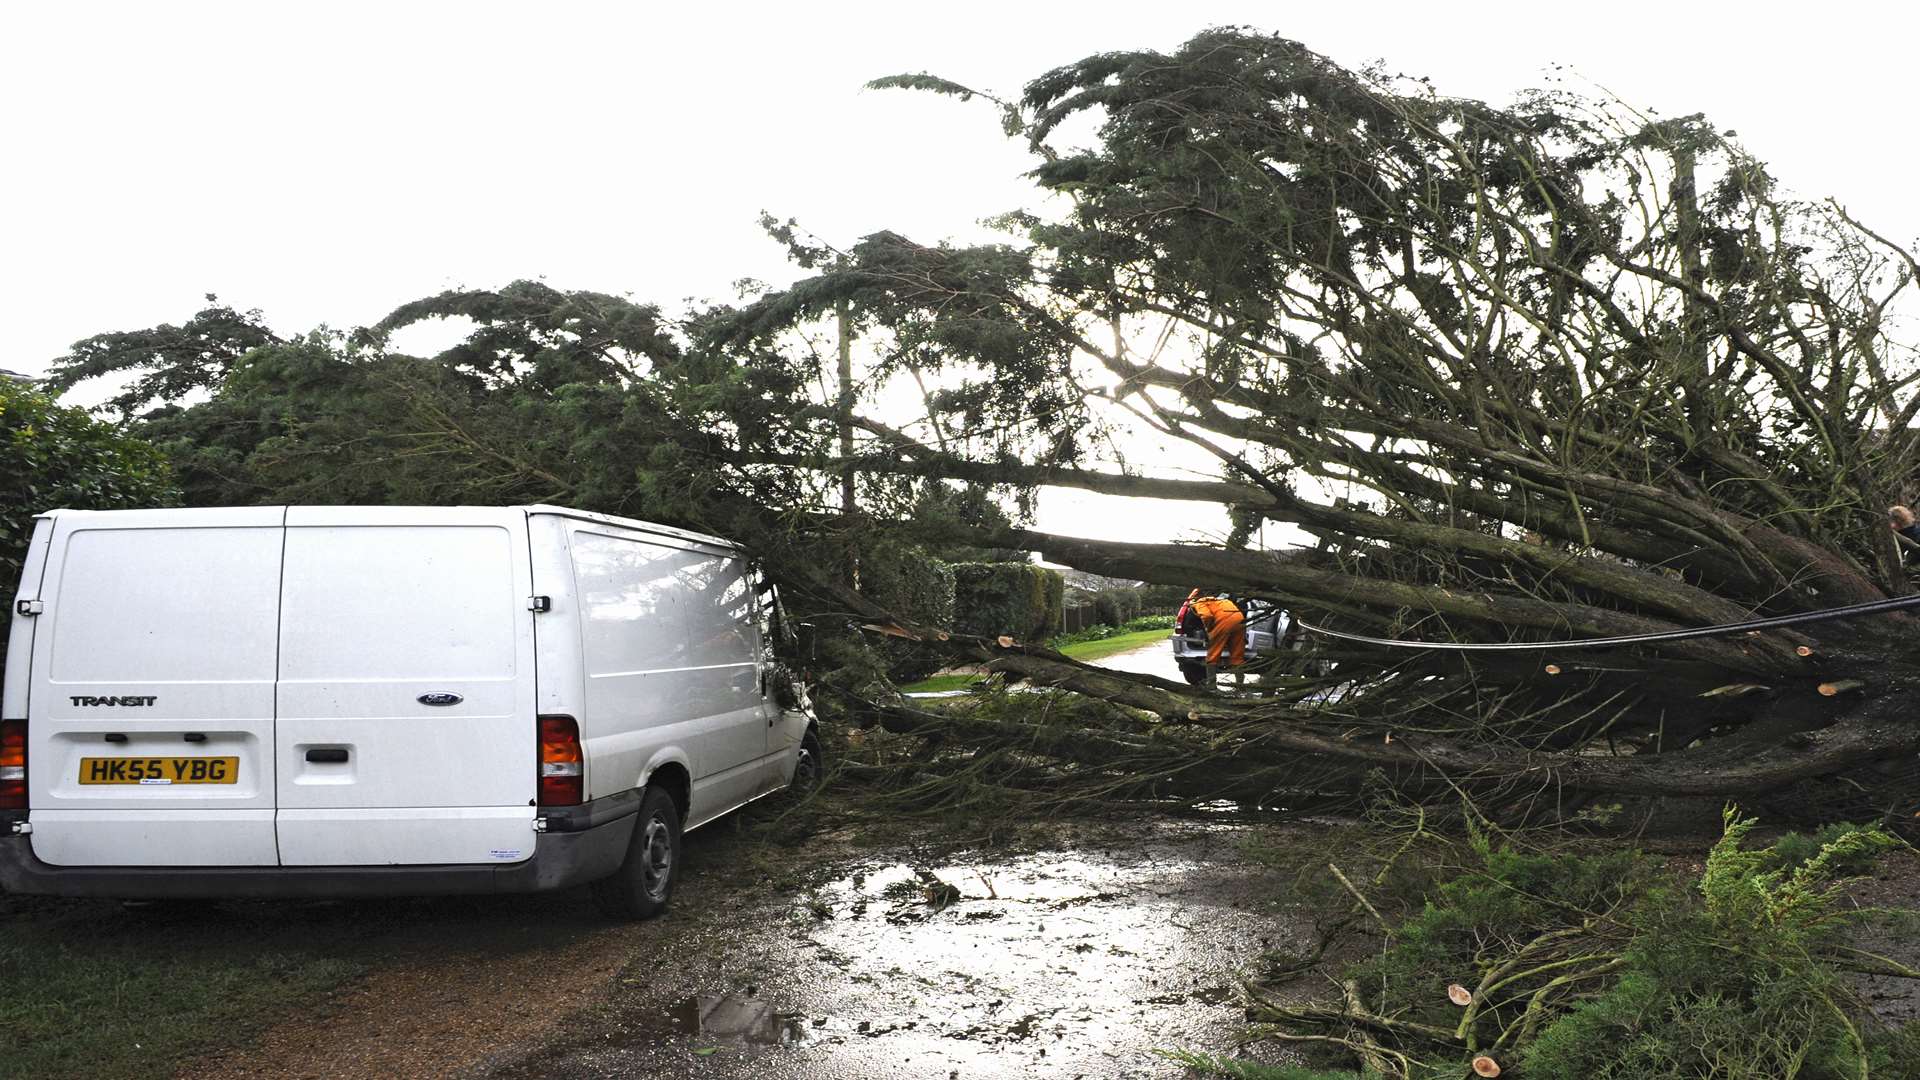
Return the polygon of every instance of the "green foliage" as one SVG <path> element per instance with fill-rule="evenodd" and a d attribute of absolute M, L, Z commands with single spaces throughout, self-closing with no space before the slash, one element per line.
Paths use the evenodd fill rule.
<path fill-rule="evenodd" d="M 947 630 L 952 627 L 955 595 L 954 572 L 948 564 L 916 548 L 888 545 L 865 545 L 860 560 L 860 591 L 894 614 L 924 626 Z M 946 655 L 930 644 L 891 639 L 875 643 L 890 678 L 895 684 L 908 683 L 925 678 L 949 662 Z"/>
<path fill-rule="evenodd" d="M 952 574 L 911 540 L 954 527 L 1001 527 L 1010 521 L 986 486 L 862 472 L 859 517 L 842 520 L 817 514 L 837 480 L 833 470 L 808 467 L 836 453 L 837 415 L 811 396 L 822 374 L 816 352 L 747 339 L 713 348 L 726 310 L 701 310 L 674 324 L 652 306 L 620 297 L 518 280 L 499 289 L 450 291 L 402 305 L 374 326 L 350 335 L 324 330 L 286 339 L 267 332 L 257 313 L 212 306 L 183 325 L 89 337 L 56 363 L 64 385 L 89 377 L 138 376 L 121 409 L 146 408 L 134 430 L 167 453 L 189 504 L 492 504 L 555 502 L 736 537 L 751 546 L 784 585 L 794 614 L 845 619 L 848 599 L 837 591 L 857 562 L 868 594 L 909 621 L 944 628 L 953 619 Z M 467 334 L 433 357 L 411 356 L 390 347 L 401 330 L 442 319 L 471 324 Z M 930 671 L 942 661 L 926 649 L 887 644 L 869 659 L 900 677 Z"/>
<path fill-rule="evenodd" d="M 963 101 L 970 100 L 976 91 L 957 83 L 922 72 L 922 73 L 892 75 L 871 80 L 865 85 L 869 89 L 909 89 L 954 96 Z"/>
<path fill-rule="evenodd" d="M 671 366 L 684 358 L 655 307 L 607 294 L 585 291 L 564 292 L 540 282 L 522 280 L 496 290 L 453 290 L 402 305 L 360 336 L 361 343 L 382 345 L 395 330 L 433 319 L 471 319 L 479 329 L 435 359 L 445 366 L 514 385 L 550 391 L 571 385 L 609 384 L 644 372 L 650 367 Z"/>
<path fill-rule="evenodd" d="M 972 383 L 953 398 L 997 405 L 994 428 L 1061 431 L 1051 464 L 1108 466 L 1088 486 L 1124 492 L 1125 463 L 1060 411 L 1076 392 L 1107 407 L 1149 386 L 1160 398 L 1131 405 L 1171 443 L 1270 497 L 1239 501 L 1227 542 L 1191 560 L 1138 547 L 1092 549 L 1055 538 L 1049 557 L 1079 559 L 1088 570 L 1274 593 L 1316 623 L 1345 618 L 1428 639 L 1545 640 L 1717 621 L 1899 595 L 1908 583 L 1880 510 L 1914 487 L 1920 440 L 1886 434 L 1915 397 L 1913 345 L 1877 313 L 1916 284 L 1911 254 L 1826 204 L 1779 198 L 1765 167 L 1700 116 L 1660 121 L 1619 101 L 1581 97 L 1563 81 L 1496 106 L 1379 69 L 1347 70 L 1297 41 L 1231 26 L 1206 31 L 1173 48 L 1092 54 L 1031 79 L 1010 117 L 1059 213 L 1001 217 L 1014 243 L 955 249 L 881 232 L 741 315 L 755 334 L 845 300 Z M 1720 684 L 1781 685 L 1797 671 L 1790 650 L 1718 641 L 1589 677 L 1549 680 L 1474 664 L 1409 680 L 1394 668 L 1407 654 L 1342 660 L 1351 741 L 1383 746 L 1394 722 L 1459 740 L 1483 786 L 1564 763 L 1576 773 L 1585 752 L 1710 744 L 1756 715 L 1799 723 L 1783 698 L 1702 704 L 1700 692 Z M 1912 678 L 1912 651 L 1903 635 L 1848 626 L 1843 665 L 1886 682 Z M 1883 695 L 1865 694 L 1822 707 L 1866 716 L 1887 757 L 1911 756 Z M 1245 551 L 1264 520 L 1297 522 L 1315 537 L 1314 549 L 1278 561 Z M 1329 507 L 1298 495 L 1303 476 L 1336 477 L 1380 498 Z M 965 97 L 969 88 L 927 75 L 897 75 L 874 84 Z M 983 475 L 1008 459 L 999 446 L 965 447 L 959 475 Z M 1719 743 L 1730 764 L 1775 745 L 1758 738 Z M 1912 798 L 1895 780 L 1874 793 L 1881 808 Z M 1623 775 L 1662 767 L 1647 752 L 1619 762 Z M 1811 595 L 1791 589 L 1816 565 L 1825 579 Z M 1704 520 L 1728 522 L 1729 531 L 1695 541 Z M 1154 342 L 1151 361 L 1125 343 Z"/>
<path fill-rule="evenodd" d="M 1771 845 L 1777 868 L 1793 869 L 1826 853 L 1831 871 L 1840 877 L 1855 877 L 1867 874 L 1879 857 L 1880 851 L 1870 846 L 1863 848 L 1859 839 L 1848 840 L 1859 835 L 1858 825 L 1837 822 L 1825 825 L 1810 834 L 1793 831 L 1787 832 Z"/>
<path fill-rule="evenodd" d="M 1544 1029 L 1524 1057 L 1528 1075 L 1560 1080 L 1611 1080 L 1654 1075 L 1829 1079 L 1867 1076 L 1875 1058 L 1905 1076 L 1920 1068 L 1913 1037 L 1880 1032 L 1870 1011 L 1844 981 L 1842 965 L 1849 932 L 1864 916 L 1842 902 L 1842 873 L 1867 869 L 1878 856 L 1903 845 L 1880 830 L 1846 825 L 1825 831 L 1815 850 L 1802 840 L 1758 849 L 1742 846 L 1756 823 L 1727 812 L 1725 833 L 1708 857 L 1694 903 L 1658 907 L 1639 913 L 1639 934 L 1624 956 L 1624 972 L 1612 987 Z"/>
<path fill-rule="evenodd" d="M 1026 563 L 961 563 L 953 566 L 955 578 L 955 630 L 962 633 L 987 637 L 1009 634 L 1022 641 L 1041 640 L 1060 623 L 1065 581 L 1058 572 Z"/>
<path fill-rule="evenodd" d="M 1776 848 L 1744 849 L 1742 843 L 1757 821 L 1740 818 L 1730 809 L 1726 812 L 1724 835 L 1711 852 L 1700 885 L 1708 917 L 1725 930 L 1747 927 L 1764 934 L 1808 935 L 1838 925 L 1832 920 L 1841 890 L 1838 878 L 1849 867 L 1857 873 L 1869 867 L 1885 852 L 1904 846 L 1900 841 L 1877 829 L 1842 826 L 1828 831 L 1810 855 L 1802 845 L 1787 853 Z"/>
<path fill-rule="evenodd" d="M 1105 426 L 1077 391 L 1059 380 L 1076 346 L 1061 338 L 1052 319 L 1009 290 L 1035 278 L 1030 252 L 1008 244 L 962 248 L 920 245 L 894 232 L 875 232 L 843 252 L 829 254 L 798 238 L 794 225 L 767 222 L 770 232 L 787 246 L 796 263 L 826 270 L 703 326 L 699 347 L 725 353 L 776 349 L 783 337 L 847 308 L 859 326 L 885 344 L 867 378 L 940 376 L 925 399 L 934 422 L 948 430 L 970 432 L 965 447 L 967 462 L 981 466 L 961 474 L 974 481 L 1031 466 L 1076 465 Z M 910 77 L 887 85 L 916 85 L 942 92 L 952 85 Z M 927 304 L 937 294 L 946 300 Z"/>
<path fill-rule="evenodd" d="M 1345 976 L 1361 997 L 1338 1009 L 1274 1010 L 1282 1024 L 1326 1030 L 1376 1062 L 1382 1047 L 1401 1055 L 1407 1080 L 1459 1077 L 1472 1055 L 1485 1053 L 1532 1080 L 1623 1080 L 1650 1076 L 1830 1080 L 1870 1075 L 1920 1075 L 1920 1036 L 1885 1029 L 1846 981 L 1846 971 L 1877 959 L 1852 949 L 1851 931 L 1873 915 L 1844 903 L 1843 883 L 1901 843 L 1877 829 L 1845 826 L 1755 849 L 1744 845 L 1756 823 L 1729 812 L 1723 837 L 1713 848 L 1697 881 L 1685 888 L 1662 864 L 1635 853 L 1536 852 L 1477 840 L 1471 865 L 1432 887 L 1423 906 L 1392 928 L 1386 949 Z M 1441 990 L 1455 982 L 1471 991 L 1471 1005 L 1457 1006 Z"/>
<path fill-rule="evenodd" d="M 1126 632 L 1120 627 L 1112 624 L 1100 623 L 1077 630 L 1054 636 L 1047 641 L 1048 647 L 1058 650 L 1072 644 L 1104 640 L 1118 636 Z"/>
<path fill-rule="evenodd" d="M 1346 1070 L 1329 1071 L 1292 1066 L 1274 1066 L 1182 1051 L 1158 1051 L 1160 1055 L 1185 1066 L 1199 1077 L 1218 1077 L 1227 1080 L 1378 1080 L 1379 1074 L 1374 1072 L 1358 1073 Z"/>
<path fill-rule="evenodd" d="M 1402 1014 L 1415 1021 L 1449 1029 L 1459 1020 L 1459 1010 L 1438 989 L 1457 981 L 1473 986 L 1475 973 L 1494 969 L 1494 959 L 1538 957 L 1542 965 L 1561 959 L 1550 948 L 1558 939 L 1595 932 L 1589 921 L 1648 899 L 1657 885 L 1647 862 L 1630 851 L 1597 855 L 1547 854 L 1504 848 L 1484 848 L 1474 866 L 1439 885 L 1422 909 L 1396 927 L 1391 946 L 1379 958 L 1358 965 L 1350 975 L 1362 987 L 1381 987 L 1378 1008 Z M 1548 967 L 1532 978 L 1522 975 L 1529 966 L 1523 963 L 1505 977 L 1523 976 L 1503 987 L 1503 996 L 1518 1003 L 1562 971 Z M 1513 1016 L 1496 1009 L 1487 1016 L 1488 1038 Z"/>
<path fill-rule="evenodd" d="M 1059 650 L 1071 645 L 1104 640 L 1147 631 L 1170 631 L 1175 623 L 1171 615 L 1150 615 L 1130 619 L 1119 625 L 1102 623 L 1053 637 L 1046 642 L 1050 648 Z"/>
<path fill-rule="evenodd" d="M 527 431 L 543 434 L 536 415 L 545 403 L 483 390 L 474 379 L 432 361 L 397 355 L 353 355 L 336 334 L 319 333 L 253 350 L 234 366 L 205 402 L 156 410 L 145 418 L 140 431 L 170 454 L 190 504 L 201 505 L 268 503 L 355 504 L 480 504 L 539 500 L 553 496 L 560 485 L 543 476 L 541 434 L 508 436 L 519 423 L 531 423 Z"/>
<path fill-rule="evenodd" d="M 1147 584 L 1137 590 L 1140 594 L 1142 610 L 1149 612 L 1164 612 L 1170 619 L 1191 592 L 1189 586 L 1179 585 Z"/>
<path fill-rule="evenodd" d="M 860 558 L 861 591 L 888 610 L 927 626 L 945 629 L 953 626 L 955 597 L 955 572 L 952 566 L 918 548 L 889 546 L 869 548 Z"/>
<path fill-rule="evenodd" d="M 268 334 L 255 314 L 211 307 L 184 325 L 89 338 L 56 364 L 64 384 L 89 376 L 147 372 L 123 406 L 163 405 L 143 417 L 140 433 L 168 450 L 191 503 L 498 503 L 550 501 L 732 535 L 770 538 L 784 531 L 772 520 L 785 510 L 816 504 L 826 481 L 798 469 L 729 467 L 729 461 L 793 453 L 819 435 L 801 397 L 814 368 L 770 354 L 722 356 L 680 346 L 678 329 L 648 305 L 598 292 L 567 292 L 524 280 L 496 290 L 456 290 L 403 305 L 371 329 L 351 336 L 324 330 L 287 340 Z M 413 357 L 387 348 L 393 332 L 439 318 L 468 320 L 474 329 L 434 357 Z"/>
<path fill-rule="evenodd" d="M 208 306 L 179 326 L 168 324 L 136 331 L 101 333 L 75 343 L 68 353 L 52 361 L 49 387 L 58 393 L 87 378 L 133 376 L 124 390 L 109 400 L 108 407 L 127 417 L 155 403 L 173 402 L 195 391 L 218 387 L 247 353 L 254 349 L 277 343 L 281 340 L 267 328 L 258 309 L 240 313 L 208 293 Z"/>
<path fill-rule="evenodd" d="M 119 425 L 102 422 L 81 409 L 58 406 L 50 396 L 25 384 L 0 377 L 0 592 L 10 595 L 19 578 L 35 515 L 54 508 L 113 509 L 172 505 L 180 498 L 163 454 Z"/>
<path fill-rule="evenodd" d="M 1142 608 L 1141 598 L 1138 590 L 1127 588 L 1110 588 L 1100 590 L 1092 594 L 1092 603 L 1100 621 L 1112 625 L 1124 624 L 1140 615 Z"/>

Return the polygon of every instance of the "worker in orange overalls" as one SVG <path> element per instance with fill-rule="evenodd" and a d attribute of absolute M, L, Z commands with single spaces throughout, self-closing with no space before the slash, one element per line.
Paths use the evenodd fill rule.
<path fill-rule="evenodd" d="M 1194 589 L 1188 597 L 1186 609 L 1199 618 L 1207 633 L 1209 646 L 1206 663 L 1211 666 L 1217 665 L 1230 646 L 1230 664 L 1236 666 L 1243 665 L 1247 637 L 1243 613 L 1233 601 L 1224 597 L 1200 596 L 1200 589 Z"/>

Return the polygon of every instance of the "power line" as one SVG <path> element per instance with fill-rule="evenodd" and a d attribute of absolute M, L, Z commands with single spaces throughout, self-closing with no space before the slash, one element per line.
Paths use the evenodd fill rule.
<path fill-rule="evenodd" d="M 1920 594 L 1809 612 L 1703 627 L 1557 642 L 1466 643 L 1409 641 L 1360 635 L 1332 629 L 1297 620 L 1302 629 L 1342 640 L 1384 647 L 1456 651 L 1537 651 L 1557 649 L 1589 649 L 1651 644 L 1754 632 L 1852 617 L 1887 613 L 1920 607 Z"/>

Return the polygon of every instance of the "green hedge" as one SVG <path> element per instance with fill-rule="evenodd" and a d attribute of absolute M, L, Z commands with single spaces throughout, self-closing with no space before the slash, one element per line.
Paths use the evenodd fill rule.
<path fill-rule="evenodd" d="M 955 604 L 955 572 L 950 565 L 916 548 L 870 546 L 860 557 L 860 592 L 903 618 L 925 625 L 951 630 L 953 624 Z M 931 675 L 947 662 L 943 653 L 925 644 L 894 640 L 874 642 L 891 680 L 897 683 L 913 682 Z"/>
<path fill-rule="evenodd" d="M 952 565 L 955 585 L 954 629 L 960 633 L 982 636 L 1010 635 L 1022 641 L 1043 641 L 1060 625 L 1065 586 L 1061 573 L 1026 563 L 961 563 Z"/>
<path fill-rule="evenodd" d="M 902 617 L 927 625 L 950 629 L 953 624 L 955 605 L 955 572 L 952 566 L 917 549 L 898 548 L 863 552 L 860 567 L 860 592 Z"/>

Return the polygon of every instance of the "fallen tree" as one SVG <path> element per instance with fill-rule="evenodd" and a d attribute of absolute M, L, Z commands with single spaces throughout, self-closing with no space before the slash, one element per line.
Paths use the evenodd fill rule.
<path fill-rule="evenodd" d="M 278 338 L 253 314 L 212 306 L 185 325 L 87 338 L 55 363 L 56 387 L 94 376 L 139 376 L 112 404 L 171 455 L 189 502 L 565 502 L 749 539 L 823 626 L 873 626 L 1116 707 L 1084 738 L 1024 719 L 951 721 L 942 745 L 1008 754 L 1022 783 L 1082 779 L 1091 790 L 1172 790 L 1152 777 L 1178 771 L 1182 798 L 1213 791 L 1288 806 L 1381 777 L 1405 789 L 1538 807 L 1612 794 L 1766 795 L 1810 816 L 1912 815 L 1920 728 L 1902 715 L 1919 671 L 1905 614 L 1600 652 L 1473 654 L 1325 646 L 1333 679 L 1290 678 L 1259 700 L 1096 671 L 1029 644 L 959 637 L 863 592 L 857 552 L 881 545 L 1024 551 L 1104 575 L 1270 596 L 1321 624 L 1421 643 L 1570 641 L 1804 612 L 1914 592 L 1885 507 L 1915 496 L 1920 364 L 1892 333 L 1920 263 L 1835 205 L 1788 199 L 1762 164 L 1698 116 L 1669 121 L 1555 90 L 1503 107 L 1440 96 L 1423 83 L 1343 69 L 1290 40 L 1218 30 L 1173 51 L 1101 54 L 1045 74 L 998 107 L 1006 130 L 1032 147 L 1042 206 L 1002 216 L 1005 244 L 931 247 L 885 232 L 839 251 L 774 224 L 810 277 L 742 307 L 703 308 L 680 320 L 625 298 L 527 282 L 418 299 L 362 333 Z M 1022 506 L 1043 485 L 1228 508 L 1235 530 L 1223 544 L 1158 544 L 1065 537 L 1017 527 L 995 500 Z M 938 726 L 870 679 L 847 677 L 836 700 L 860 721 L 928 735 Z M 424 319 L 470 319 L 469 337 L 429 359 L 392 352 L 389 335 Z M 1182 447 L 1212 475 L 1148 475 L 1128 465 L 1129 439 Z M 1247 546 L 1266 521 L 1298 528 L 1312 544 L 1278 555 Z M 983 98 L 968 87 L 918 74 L 879 84 Z M 898 416 L 900 387 L 920 390 L 924 415 Z"/>
<path fill-rule="evenodd" d="M 820 264 L 825 270 L 718 323 L 713 349 L 775 348 L 780 334 L 833 310 L 854 310 L 885 339 L 887 356 L 937 380 L 918 428 L 863 421 L 863 453 L 741 459 L 739 468 L 788 466 L 1222 503 L 1233 511 L 1236 535 L 1221 546 L 1100 541 L 1009 529 L 946 529 L 944 540 L 1022 548 L 1092 573 L 1273 596 L 1313 618 L 1370 634 L 1428 642 L 1565 640 L 1706 625 L 1906 595 L 1914 589 L 1885 509 L 1914 495 L 1920 366 L 1888 329 L 1915 282 L 1915 258 L 1831 204 L 1786 198 L 1762 164 L 1699 116 L 1669 121 L 1559 91 L 1526 94 L 1508 108 L 1440 96 L 1423 83 L 1343 69 L 1290 40 L 1220 30 L 1171 52 L 1101 54 L 1043 75 L 1000 107 L 1006 127 L 1030 145 L 1051 209 L 1006 216 L 1009 244 L 955 249 L 880 233 Z M 1891 614 L 1812 627 L 1587 654 L 1364 653 L 1343 658 L 1338 702 L 1234 700 L 1158 681 L 1095 672 L 1039 651 L 973 645 L 997 670 L 1137 709 L 1144 723 L 1226 729 L 1247 748 L 1504 790 L 1739 796 L 1807 792 L 1802 809 L 1909 811 L 1920 728 L 1905 715 L 1917 675 L 1913 617 Z M 1187 447 L 1218 475 L 1187 480 L 1130 473 L 1112 432 L 1122 428 Z M 1281 557 L 1245 547 L 1261 521 L 1296 525 L 1316 546 Z M 876 83 L 972 97 L 974 89 L 918 74 Z M 1096 131 L 1085 149 L 1058 133 Z"/>

